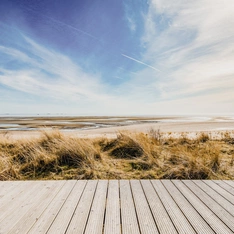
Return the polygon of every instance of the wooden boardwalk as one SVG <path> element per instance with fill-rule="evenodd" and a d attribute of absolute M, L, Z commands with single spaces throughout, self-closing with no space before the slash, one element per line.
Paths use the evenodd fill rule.
<path fill-rule="evenodd" d="M 49 233 L 57 234 L 61 233 L 114 234 L 128 234 L 179 233 L 187 234 L 198 233 L 204 234 L 211 233 L 234 233 L 234 181 L 171 180 L 98 180 L 77 180 L 70 180 L 66 181 L 12 181 L 0 182 L 0 234 L 10 233 L 13 234 L 19 233 L 26 234 Z"/>

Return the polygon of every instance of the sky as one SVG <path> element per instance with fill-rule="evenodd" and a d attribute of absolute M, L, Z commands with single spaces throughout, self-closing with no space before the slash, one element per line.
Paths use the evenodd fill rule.
<path fill-rule="evenodd" d="M 181 115 L 234 114 L 234 0 L 228 0 L 126 0 L 0 0 L 0 115 L 9 114 L 41 114 L 90 115 Z"/>

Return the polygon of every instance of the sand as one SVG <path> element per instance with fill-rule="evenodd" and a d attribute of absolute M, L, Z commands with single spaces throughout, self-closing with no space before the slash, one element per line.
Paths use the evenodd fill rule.
<path fill-rule="evenodd" d="M 126 119 L 128 122 L 128 124 L 124 126 L 117 126 L 119 125 L 107 127 L 107 126 L 99 128 L 83 129 L 61 129 L 60 131 L 67 135 L 71 135 L 77 137 L 87 138 L 102 137 L 106 137 L 110 138 L 115 137 L 118 133 L 123 131 L 138 132 L 149 133 L 150 129 L 159 130 L 163 133 L 171 133 L 175 135 L 182 133 L 187 133 L 192 136 L 199 132 L 208 132 L 214 134 L 227 131 L 234 133 L 234 117 L 215 117 L 209 118 L 205 117 L 193 118 L 184 117 L 176 118 L 167 118 L 153 118 L 144 119 L 144 121 L 139 121 L 139 117 L 136 122 Z M 38 137 L 42 134 L 40 130 L 32 131 L 20 131 L 22 130 L 14 131 L 7 131 L 7 129 L 4 131 L 0 131 L 0 135 L 4 135 L 8 137 L 17 139 L 20 138 L 25 138 Z"/>

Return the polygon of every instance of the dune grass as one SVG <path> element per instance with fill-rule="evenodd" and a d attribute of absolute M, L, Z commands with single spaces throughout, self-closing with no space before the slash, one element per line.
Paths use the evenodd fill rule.
<path fill-rule="evenodd" d="M 195 138 L 189 138 L 186 134 L 182 134 L 178 137 L 166 136 L 159 131 L 151 129 L 148 134 L 138 133 L 121 132 L 115 139 L 102 138 L 88 139 L 82 139 L 64 135 L 60 131 L 43 132 L 40 138 L 15 140 L 8 137 L 6 133 L 0 136 L 0 180 L 63 179 L 234 179 L 234 139 L 230 133 L 220 133 L 220 137 L 215 139 L 208 134 L 204 133 L 199 133 Z"/>

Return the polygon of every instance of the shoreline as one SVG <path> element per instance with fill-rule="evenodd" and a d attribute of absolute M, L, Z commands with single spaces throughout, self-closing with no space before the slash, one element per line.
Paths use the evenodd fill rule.
<path fill-rule="evenodd" d="M 218 132 L 234 132 L 234 116 L 228 116 L 150 116 L 72 116 L 60 116 L 30 117 L 24 116 L 18 117 L 14 116 L 0 117 L 0 136 L 6 136 L 15 139 L 40 137 L 44 131 L 48 132 L 50 131 L 59 130 L 62 134 L 82 138 L 94 138 L 98 137 L 115 138 L 119 132 L 126 131 L 136 133 L 141 132 L 147 134 L 150 130 L 159 131 L 166 134 L 171 134 L 174 136 L 180 135 L 182 133 L 186 133 L 193 137 L 199 132 L 208 132 L 212 135 L 217 135 Z"/>
<path fill-rule="evenodd" d="M 83 130 L 81 129 L 77 130 L 69 129 L 70 130 L 44 128 L 43 130 L 29 130 L 25 131 L 21 130 L 14 131 L 2 130 L 0 131 L 0 135 L 16 139 L 36 137 L 40 137 L 43 131 L 50 132 L 50 131 L 59 130 L 62 134 L 76 137 L 81 138 L 92 138 L 101 137 L 112 138 L 116 137 L 119 132 L 127 131 L 130 132 L 137 133 L 141 132 L 147 134 L 151 130 L 158 130 L 162 133 L 167 134 L 172 134 L 175 136 L 179 134 L 186 133 L 193 137 L 196 133 L 203 132 L 207 132 L 211 133 L 215 135 L 220 132 L 234 132 L 234 121 L 219 122 L 209 121 L 202 121 L 200 122 L 166 122 L 150 123 L 130 124 L 126 126 L 114 126 Z"/>

